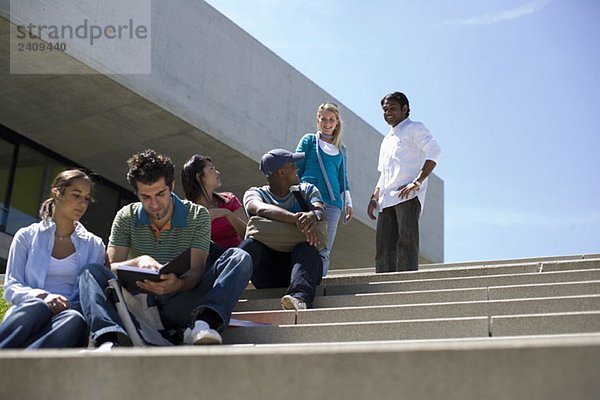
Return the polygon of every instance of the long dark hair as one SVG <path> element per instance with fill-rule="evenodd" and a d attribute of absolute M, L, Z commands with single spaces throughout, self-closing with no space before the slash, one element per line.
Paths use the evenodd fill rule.
<path fill-rule="evenodd" d="M 208 192 L 202 183 L 202 179 L 204 176 L 204 169 L 209 162 L 214 164 L 212 160 L 209 156 L 204 156 L 199 154 L 195 154 L 185 163 L 182 169 L 181 176 L 185 197 L 188 201 L 196 202 L 199 198 L 205 200 L 208 204 L 215 205 L 218 200 L 226 200 L 223 196 L 218 193 L 213 193 L 212 198 L 209 198 Z"/>
<path fill-rule="evenodd" d="M 39 211 L 39 216 L 42 220 L 53 217 L 55 206 L 55 198 L 52 194 L 53 190 L 57 188 L 59 197 L 64 195 L 66 189 L 72 184 L 74 180 L 81 179 L 89 182 L 91 188 L 93 188 L 93 183 L 90 177 L 83 171 L 76 169 L 69 169 L 71 170 L 66 170 L 58 174 L 54 179 L 50 188 L 50 197 L 45 200 L 41 205 Z"/>

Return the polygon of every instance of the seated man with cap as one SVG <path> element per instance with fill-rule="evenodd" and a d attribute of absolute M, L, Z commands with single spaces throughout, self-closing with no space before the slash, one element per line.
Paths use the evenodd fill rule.
<path fill-rule="evenodd" d="M 317 286 L 321 283 L 322 271 L 322 260 L 316 247 L 318 240 L 314 229 L 317 221 L 325 219 L 323 200 L 317 187 L 307 182 L 300 183 L 295 163 L 304 157 L 304 153 L 294 153 L 281 149 L 275 149 L 268 152 L 261 158 L 260 169 L 267 177 L 268 185 L 248 188 L 243 198 L 244 207 L 250 217 L 257 215 L 262 217 L 295 225 L 306 236 L 307 240 L 296 245 L 291 252 L 282 252 L 271 249 L 264 244 L 252 238 L 244 240 L 239 247 L 252 255 L 253 271 L 251 281 L 257 289 L 268 288 L 287 287 L 286 293 L 281 300 L 282 308 L 292 310 L 311 308 Z M 299 185 L 300 193 L 306 200 L 311 211 L 303 211 L 291 189 L 294 185 Z"/>

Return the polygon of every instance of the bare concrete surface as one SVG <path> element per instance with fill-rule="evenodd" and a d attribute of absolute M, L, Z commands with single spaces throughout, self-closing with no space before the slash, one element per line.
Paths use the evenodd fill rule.
<path fill-rule="evenodd" d="M 390 399 L 407 398 L 415 400 L 455 398 L 465 400 L 496 399 L 592 400 L 598 398 L 600 383 L 598 376 L 598 361 L 600 357 L 600 335 L 575 335 L 560 337 L 543 337 L 372 343 L 357 343 L 326 345 L 254 346 L 226 346 L 207 348 L 189 348 L 132 349 L 100 354 L 80 354 L 74 351 L 2 352 L 0 358 L 2 399 L 46 399 L 50 400 L 111 399 L 118 400 L 198 398 L 263 400 L 283 398 L 292 400 L 319 399 L 337 400 L 356 399 Z"/>

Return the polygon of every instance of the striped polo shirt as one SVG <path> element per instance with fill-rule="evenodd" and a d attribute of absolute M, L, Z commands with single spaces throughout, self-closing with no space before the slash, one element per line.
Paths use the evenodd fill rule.
<path fill-rule="evenodd" d="M 169 229 L 162 229 L 157 235 L 153 229 L 150 219 L 141 202 L 130 203 L 119 210 L 113 222 L 108 246 L 123 246 L 129 248 L 128 259 L 132 259 L 144 255 L 149 255 L 163 265 L 190 247 L 198 249 L 208 253 L 210 244 L 210 232 L 211 222 L 208 210 L 203 206 L 181 199 L 172 192 L 173 212 Z"/>

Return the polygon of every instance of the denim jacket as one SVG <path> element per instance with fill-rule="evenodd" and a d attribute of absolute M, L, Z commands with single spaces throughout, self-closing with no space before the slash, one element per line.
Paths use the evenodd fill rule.
<path fill-rule="evenodd" d="M 47 292 L 44 286 L 55 238 L 56 225 L 52 219 L 46 219 L 18 230 L 11 243 L 7 263 L 4 287 L 4 299 L 14 305 L 18 305 L 39 295 Z M 77 263 L 79 272 L 86 265 L 90 263 L 105 264 L 105 247 L 102 239 L 88 231 L 82 224 L 78 223 L 70 238 L 74 245 L 77 256 Z M 72 308 L 79 308 L 79 293 L 76 286 L 74 292 L 68 297 Z"/>

